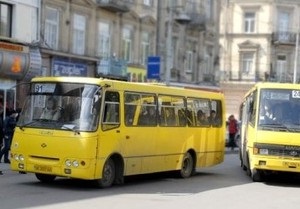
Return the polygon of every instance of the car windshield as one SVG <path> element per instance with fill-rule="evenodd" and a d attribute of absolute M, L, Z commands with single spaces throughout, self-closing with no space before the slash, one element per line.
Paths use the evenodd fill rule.
<path fill-rule="evenodd" d="M 273 90 L 267 89 L 269 90 L 261 90 L 261 97 L 259 109 L 259 127 L 266 129 L 274 130 L 287 131 L 299 132 L 300 128 L 300 99 L 298 93 L 295 94 L 295 90 L 283 90 L 271 89 Z"/>
<path fill-rule="evenodd" d="M 48 129 L 57 129 L 77 131 L 94 131 L 97 127 L 99 115 L 101 96 L 101 90 L 99 86 L 94 85 L 67 83 L 33 83 L 31 87 L 31 92 L 26 101 L 17 125 L 21 128 L 31 127 Z"/>

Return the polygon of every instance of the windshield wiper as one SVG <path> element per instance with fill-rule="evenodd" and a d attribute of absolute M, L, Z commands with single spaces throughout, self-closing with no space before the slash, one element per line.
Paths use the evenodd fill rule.
<path fill-rule="evenodd" d="M 36 119 L 33 120 L 27 123 L 23 123 L 25 124 L 19 126 L 19 128 L 23 131 L 24 131 L 24 127 L 26 127 L 39 121 Z"/>
<path fill-rule="evenodd" d="M 72 131 L 76 134 L 80 135 L 80 131 L 75 128 L 77 126 L 73 125 L 64 124 L 62 127 L 62 129 L 66 129 Z"/>

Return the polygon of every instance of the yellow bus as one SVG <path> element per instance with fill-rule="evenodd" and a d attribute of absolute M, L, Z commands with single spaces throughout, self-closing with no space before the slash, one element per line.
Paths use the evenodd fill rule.
<path fill-rule="evenodd" d="M 40 182 L 51 182 L 57 177 L 67 177 L 94 181 L 98 187 L 109 187 L 113 184 L 120 184 L 124 182 L 124 176 L 169 171 L 176 171 L 181 177 L 186 178 L 192 175 L 196 168 L 215 165 L 223 162 L 224 156 L 225 121 L 224 102 L 223 92 L 196 90 L 145 83 L 135 83 L 98 78 L 60 77 L 41 77 L 32 79 L 30 86 L 30 92 L 20 115 L 11 145 L 11 170 L 27 173 L 34 173 Z M 218 114 L 215 120 L 209 120 L 209 114 L 212 110 Z M 206 123 L 197 119 L 200 111 L 205 115 Z"/>
<path fill-rule="evenodd" d="M 240 108 L 241 124 L 241 132 L 240 155 L 241 165 L 251 177 L 253 181 L 262 181 L 270 174 L 276 172 L 300 172 L 300 88 L 300 84 L 266 83 L 258 83 L 246 94 Z"/>

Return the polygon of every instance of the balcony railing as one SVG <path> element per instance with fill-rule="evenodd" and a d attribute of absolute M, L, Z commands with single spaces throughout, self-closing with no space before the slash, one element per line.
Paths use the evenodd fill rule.
<path fill-rule="evenodd" d="M 275 44 L 293 45 L 295 45 L 296 41 L 296 33 L 290 32 L 276 32 L 272 34 L 272 40 L 274 41 L 271 41 Z"/>
<path fill-rule="evenodd" d="M 130 5 L 132 4 L 132 0 L 96 0 L 98 6 L 104 9 L 108 10 L 112 12 L 122 12 L 120 13 L 129 12 L 130 10 Z"/>

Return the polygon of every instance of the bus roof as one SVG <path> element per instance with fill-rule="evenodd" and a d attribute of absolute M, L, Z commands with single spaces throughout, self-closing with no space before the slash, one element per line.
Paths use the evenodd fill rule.
<path fill-rule="evenodd" d="M 266 88 L 271 89 L 296 89 L 300 90 L 300 84 L 286 83 L 269 82 L 257 82 L 245 95 L 245 97 L 252 93 L 254 90 L 258 89 L 262 89 Z"/>
<path fill-rule="evenodd" d="M 191 85 L 181 84 L 167 86 L 167 85 L 159 83 L 152 83 L 130 82 L 117 80 L 113 80 L 104 78 L 81 77 L 54 77 L 48 76 L 50 77 L 36 77 L 32 79 L 32 82 L 62 82 L 81 83 L 85 83 L 96 84 L 101 85 L 106 84 L 113 87 L 117 87 L 117 85 L 119 89 L 124 89 L 132 91 L 138 91 L 139 89 L 147 92 L 152 93 L 151 88 L 146 88 L 151 86 L 154 87 L 156 86 L 157 88 L 155 92 L 160 91 L 164 89 L 166 90 L 172 88 L 172 89 L 176 89 L 183 92 L 188 89 L 196 94 L 200 94 L 198 93 L 201 92 L 201 94 L 207 94 L 211 93 L 218 94 L 222 94 L 223 96 L 223 93 L 219 88 L 215 87 L 210 88 L 210 87 L 199 86 L 195 85 Z M 168 91 L 171 93 L 172 95 L 172 91 Z"/>

